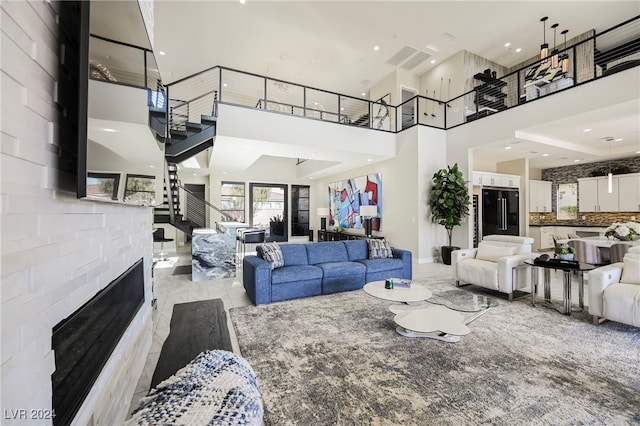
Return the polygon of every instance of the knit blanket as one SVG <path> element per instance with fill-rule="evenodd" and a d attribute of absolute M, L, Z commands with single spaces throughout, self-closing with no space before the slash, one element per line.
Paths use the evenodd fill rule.
<path fill-rule="evenodd" d="M 263 417 L 263 405 L 256 376 L 248 362 L 240 356 L 231 352 L 219 350 L 204 351 L 174 375 L 163 381 L 150 391 L 149 395 L 142 399 L 130 418 L 125 424 L 131 426 L 166 424 L 201 425 L 261 425 Z"/>

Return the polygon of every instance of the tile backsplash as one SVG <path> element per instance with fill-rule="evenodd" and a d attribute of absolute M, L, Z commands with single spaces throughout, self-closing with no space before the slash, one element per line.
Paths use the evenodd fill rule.
<path fill-rule="evenodd" d="M 633 221 L 640 222 L 640 213 L 628 212 L 605 212 L 591 213 L 587 212 L 579 215 L 579 219 L 575 220 L 557 220 L 555 212 L 547 213 L 530 213 L 529 218 L 529 225 L 568 226 L 582 226 L 605 227 L 610 225 L 614 222 L 622 222 Z"/>

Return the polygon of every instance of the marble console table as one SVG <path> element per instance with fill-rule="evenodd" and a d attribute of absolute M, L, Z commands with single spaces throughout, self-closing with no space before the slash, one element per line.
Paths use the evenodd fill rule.
<path fill-rule="evenodd" d="M 202 281 L 235 276 L 235 236 L 228 233 L 220 233 L 213 229 L 203 229 L 194 229 L 192 236 L 192 281 Z"/>

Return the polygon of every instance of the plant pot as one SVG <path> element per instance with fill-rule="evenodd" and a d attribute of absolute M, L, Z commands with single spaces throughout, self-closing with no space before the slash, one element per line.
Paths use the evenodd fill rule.
<path fill-rule="evenodd" d="M 442 246 L 441 249 L 441 253 L 442 259 L 444 264 L 449 265 L 451 265 L 451 253 L 455 250 L 461 249 L 459 248 L 461 247 L 453 246 Z"/>
<path fill-rule="evenodd" d="M 574 255 L 573 253 L 569 253 L 567 254 L 557 254 L 557 257 L 562 260 L 567 260 L 571 261 L 574 260 Z"/>

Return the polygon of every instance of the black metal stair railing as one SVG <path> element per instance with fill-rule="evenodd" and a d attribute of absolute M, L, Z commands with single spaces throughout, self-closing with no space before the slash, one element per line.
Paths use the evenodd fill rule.
<path fill-rule="evenodd" d="M 217 116 L 218 104 L 234 105 L 325 121 L 396 133 L 416 125 L 447 129 L 465 124 L 472 120 L 503 111 L 560 91 L 567 90 L 625 69 L 640 65 L 640 16 L 635 16 L 599 34 L 589 33 L 581 34 L 562 44 L 557 53 L 567 60 L 567 70 L 548 72 L 544 63 L 547 59 L 530 58 L 528 62 L 495 78 L 505 84 L 500 93 L 494 93 L 489 100 L 504 97 L 504 109 L 481 104 L 487 103 L 486 88 L 481 85 L 467 92 L 448 100 L 419 95 L 395 107 L 380 101 L 371 101 L 255 74 L 219 66 L 208 69 L 163 86 L 165 117 L 163 121 L 165 132 L 158 131 L 159 117 L 152 128 L 167 142 L 171 142 L 171 128 L 179 128 L 189 122 L 199 123 L 202 116 Z M 106 79 L 115 84 L 142 85 L 149 89 L 159 78 L 153 52 L 92 35 L 90 54 L 95 71 L 90 78 Z M 124 54 L 120 51 L 135 48 L 141 52 L 140 70 L 119 69 L 116 58 Z M 545 76 L 553 79 L 550 83 L 562 82 L 551 87 L 546 82 Z M 384 107 L 383 119 L 376 119 L 378 111 Z M 545 67 L 545 75 L 536 75 Z M 537 84 L 547 90 L 534 89 Z M 531 96 L 531 92 L 536 92 L 536 97 Z"/>

